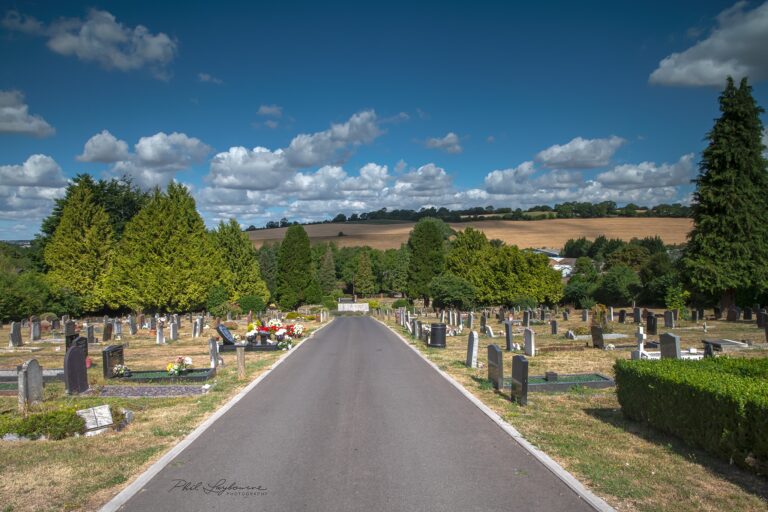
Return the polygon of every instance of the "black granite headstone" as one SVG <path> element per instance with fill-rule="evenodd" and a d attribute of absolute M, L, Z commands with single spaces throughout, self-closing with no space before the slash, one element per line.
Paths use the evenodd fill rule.
<path fill-rule="evenodd" d="M 222 340 L 224 345 L 235 345 L 236 341 L 231 333 L 227 327 L 220 323 L 216 329 L 219 334 L 222 338 Z"/>
<path fill-rule="evenodd" d="M 64 361 L 64 375 L 66 390 L 68 394 L 81 394 L 89 389 L 85 359 L 86 357 L 82 347 L 78 346 L 73 346 L 67 350 Z"/>
<path fill-rule="evenodd" d="M 124 365 L 124 345 L 112 345 L 105 348 L 102 353 L 103 374 L 105 379 L 109 379 L 114 377 L 113 371 L 115 366 L 120 365 Z"/>
<path fill-rule="evenodd" d="M 511 397 L 513 401 L 517 401 L 521 405 L 527 405 L 528 383 L 528 375 L 529 373 L 528 362 L 525 356 L 517 355 L 513 357 L 512 367 L 511 390 Z"/>
<path fill-rule="evenodd" d="M 488 377 L 494 389 L 503 389 L 503 355 L 501 349 L 495 344 L 488 345 Z"/>

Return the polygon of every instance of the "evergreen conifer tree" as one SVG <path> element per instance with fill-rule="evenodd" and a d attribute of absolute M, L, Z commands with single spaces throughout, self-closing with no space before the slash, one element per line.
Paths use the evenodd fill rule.
<path fill-rule="evenodd" d="M 323 255 L 321 262 L 318 279 L 322 293 L 326 296 L 331 294 L 337 287 L 336 272 L 335 261 L 333 255 L 333 251 L 330 244 Z"/>
<path fill-rule="evenodd" d="M 277 255 L 280 248 L 270 244 L 264 244 L 259 251 L 259 263 L 262 277 L 266 284 L 272 298 L 276 297 L 277 283 Z"/>
<path fill-rule="evenodd" d="M 442 220 L 426 217 L 419 220 L 411 232 L 408 243 L 411 254 L 408 275 L 408 292 L 411 297 L 421 297 L 427 306 L 429 302 L 430 284 L 432 279 L 442 274 L 445 268 L 446 258 L 445 240 L 450 232 L 450 228 Z"/>
<path fill-rule="evenodd" d="M 761 139 L 763 127 L 759 115 L 765 111 L 756 104 L 745 77 L 737 88 L 729 76 L 726 87 L 719 98 L 721 115 L 707 136 L 709 143 L 702 156 L 692 210 L 694 223 L 682 261 L 683 273 L 689 284 L 697 291 L 719 298 L 721 307 L 728 308 L 734 305 L 737 290 L 751 289 L 757 292 L 768 290 L 768 171 L 763 153 L 764 149 Z"/>
<path fill-rule="evenodd" d="M 367 250 L 363 249 L 360 253 L 358 259 L 357 270 L 355 274 L 355 281 L 354 283 L 355 293 L 359 295 L 369 295 L 375 292 L 375 282 L 372 268 L 371 259 Z"/>
<path fill-rule="evenodd" d="M 89 185 L 73 188 L 66 205 L 62 208 L 60 220 L 44 252 L 45 263 L 49 267 L 48 280 L 57 289 L 74 291 L 81 299 L 84 311 L 96 311 L 104 305 L 104 293 L 103 282 L 105 271 L 113 254 L 114 246 L 113 233 L 109 218 L 104 209 L 93 201 L 93 194 Z"/>
<path fill-rule="evenodd" d="M 240 229 L 239 225 L 235 219 L 230 219 L 228 223 L 220 222 L 219 226 L 213 233 L 213 239 L 216 251 L 222 256 L 229 271 L 232 282 L 228 284 L 229 301 L 236 302 L 243 296 L 258 296 L 265 303 L 269 297 L 269 291 L 261 276 L 258 257 L 248 236 Z"/>
<path fill-rule="evenodd" d="M 277 285 L 276 296 L 281 307 L 288 309 L 293 309 L 302 304 L 309 302 L 318 302 L 320 298 L 320 290 L 313 264 L 309 238 L 302 225 L 293 225 L 288 228 L 279 250 L 277 261 Z"/>

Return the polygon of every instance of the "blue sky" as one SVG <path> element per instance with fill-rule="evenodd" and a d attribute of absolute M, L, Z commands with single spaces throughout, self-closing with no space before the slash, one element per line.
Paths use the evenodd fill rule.
<path fill-rule="evenodd" d="M 647 205 L 689 200 L 705 136 L 717 114 L 717 97 L 727 74 L 750 77 L 758 103 L 768 107 L 768 3 L 748 2 L 522 2 L 445 2 L 416 5 L 394 2 L 378 4 L 281 2 L 277 5 L 191 2 L 0 2 L 0 239 L 31 238 L 72 175 L 86 171 L 98 178 L 127 174 L 145 188 L 175 180 L 189 185 L 209 226 L 233 216 L 244 226 L 282 218 L 304 221 L 384 208 L 495 206 L 522 207 L 568 201 L 612 201 Z"/>

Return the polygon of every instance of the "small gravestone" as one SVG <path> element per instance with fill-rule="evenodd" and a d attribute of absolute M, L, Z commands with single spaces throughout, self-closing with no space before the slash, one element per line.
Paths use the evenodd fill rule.
<path fill-rule="evenodd" d="M 85 357 L 88 357 L 88 342 L 86 337 L 79 336 L 79 334 L 74 335 L 76 336 L 70 337 L 65 338 L 65 351 L 72 347 L 80 347 L 83 351 Z"/>
<path fill-rule="evenodd" d="M 11 322 L 9 337 L 9 348 L 19 347 L 23 345 L 21 330 L 21 324 L 18 322 Z"/>
<path fill-rule="evenodd" d="M 744 309 L 743 314 L 743 319 L 746 321 L 752 321 L 752 309 L 748 307 Z"/>
<path fill-rule="evenodd" d="M 589 310 L 587 309 L 582 309 L 582 315 L 581 313 L 582 321 L 585 322 L 589 321 Z"/>
<path fill-rule="evenodd" d="M 523 318 L 522 323 L 523 327 L 530 327 L 530 316 L 531 316 L 529 311 L 524 311 L 523 314 Z"/>
<path fill-rule="evenodd" d="M 82 410 L 77 410 L 76 414 L 85 420 L 85 436 L 87 437 L 97 435 L 106 431 L 112 426 L 114 422 L 109 405 L 100 406 Z"/>
<path fill-rule="evenodd" d="M 108 323 L 103 324 L 102 338 L 101 342 L 107 342 L 112 340 L 113 324 L 110 322 L 106 322 Z"/>
<path fill-rule="evenodd" d="M 527 356 L 534 357 L 535 355 L 535 334 L 533 330 L 527 327 L 524 331 L 524 351 Z"/>
<path fill-rule="evenodd" d="M 469 335 L 468 340 L 466 359 L 465 365 L 470 368 L 476 368 L 477 366 L 478 349 L 479 337 L 477 331 L 471 331 Z"/>
<path fill-rule="evenodd" d="M 694 309 L 692 309 L 691 312 L 691 321 L 695 323 L 698 323 L 699 319 L 698 310 Z"/>
<path fill-rule="evenodd" d="M 95 343 L 94 326 L 89 324 L 86 328 L 86 333 L 87 343 L 91 344 Z"/>
<path fill-rule="evenodd" d="M 102 350 L 102 357 L 103 375 L 106 380 L 115 377 L 114 368 L 118 365 L 124 365 L 124 345 L 111 345 Z"/>
<path fill-rule="evenodd" d="M 486 333 L 490 338 L 494 338 L 496 337 L 494 332 L 491 326 L 487 324 L 486 329 Z"/>
<path fill-rule="evenodd" d="M 512 350 L 513 337 L 512 326 L 512 321 L 505 321 L 504 324 L 505 332 L 505 336 L 506 350 L 508 351 Z"/>
<path fill-rule="evenodd" d="M 233 345 L 237 343 L 234 337 L 226 326 L 220 324 L 216 329 L 218 333 L 222 338 L 223 345 Z"/>
<path fill-rule="evenodd" d="M 217 340 L 211 336 L 208 341 L 209 348 L 210 362 L 210 367 L 214 369 L 218 368 L 219 362 L 219 350 Z"/>
<path fill-rule="evenodd" d="M 39 319 L 36 318 L 30 322 L 30 341 L 39 341 L 41 338 L 41 323 Z"/>
<path fill-rule="evenodd" d="M 721 308 L 717 307 L 714 307 L 713 310 L 715 320 L 721 320 L 722 316 L 722 312 Z"/>
<path fill-rule="evenodd" d="M 500 348 L 494 344 L 488 345 L 488 378 L 491 382 L 493 388 L 499 390 L 503 389 L 503 354 Z"/>
<path fill-rule="evenodd" d="M 470 330 L 473 329 L 474 323 L 474 313 L 470 312 L 468 318 L 468 327 Z"/>
<path fill-rule="evenodd" d="M 675 328 L 675 320 L 673 315 L 673 311 L 667 310 L 664 314 L 664 327 L 667 328 Z"/>
<path fill-rule="evenodd" d="M 528 383 L 528 374 L 529 370 L 528 365 L 528 360 L 523 355 L 517 355 L 513 357 L 512 366 L 511 389 L 511 397 L 513 401 L 517 401 L 521 405 L 527 405 Z"/>
<path fill-rule="evenodd" d="M 680 337 L 669 333 L 663 333 L 660 337 L 660 350 L 662 359 L 672 358 L 673 359 L 681 359 Z"/>
<path fill-rule="evenodd" d="M 757 316 L 757 327 L 760 328 L 764 328 L 768 319 L 768 312 L 764 309 L 762 309 L 758 311 Z"/>
<path fill-rule="evenodd" d="M 607 319 L 609 322 L 613 322 L 614 320 L 614 309 L 613 307 L 609 307 L 608 310 Z"/>
<path fill-rule="evenodd" d="M 64 361 L 64 377 L 66 390 L 68 394 L 79 394 L 85 392 L 89 389 L 85 359 L 86 357 L 82 347 L 78 346 L 72 346 L 67 350 Z"/>
<path fill-rule="evenodd" d="M 649 313 L 646 319 L 646 330 L 647 334 L 652 335 L 657 335 L 657 319 L 653 313 Z"/>
<path fill-rule="evenodd" d="M 558 333 L 558 324 L 557 320 L 552 320 L 550 321 L 551 333 L 553 335 L 557 335 Z"/>
<path fill-rule="evenodd" d="M 164 328 L 162 324 L 158 324 L 156 330 L 156 344 L 160 345 L 161 344 L 165 344 Z"/>
<path fill-rule="evenodd" d="M 172 323 L 171 323 L 169 328 L 170 332 L 169 336 L 171 341 L 177 341 L 178 339 L 178 324 L 174 322 Z"/>
<path fill-rule="evenodd" d="M 602 349 L 606 348 L 605 347 L 603 332 L 603 327 L 593 325 L 591 328 L 591 333 L 592 343 L 594 348 Z"/>
<path fill-rule="evenodd" d="M 566 339 L 570 340 L 574 340 L 576 339 L 576 335 L 575 334 L 572 330 L 568 330 L 565 335 Z"/>
<path fill-rule="evenodd" d="M 483 312 L 481 316 L 480 323 L 480 331 L 484 333 L 487 326 L 488 316 L 486 312 Z"/>
<path fill-rule="evenodd" d="M 641 312 L 640 308 L 635 307 L 634 309 L 633 307 L 633 322 L 636 324 L 641 324 L 642 322 L 641 316 Z"/>
<path fill-rule="evenodd" d="M 635 336 L 636 341 L 637 345 L 637 349 L 631 353 L 631 357 L 633 360 L 637 360 L 641 359 L 642 354 L 644 351 L 644 344 L 646 337 L 642 326 L 637 326 L 637 330 Z"/>
<path fill-rule="evenodd" d="M 736 321 L 739 319 L 739 315 L 737 309 L 733 308 L 730 308 L 727 313 L 726 320 L 727 321 Z"/>
<path fill-rule="evenodd" d="M 137 322 L 138 328 L 144 329 L 145 327 L 145 315 L 142 313 L 140 313 L 137 318 Z"/>
<path fill-rule="evenodd" d="M 122 322 L 121 320 L 116 318 L 114 321 L 113 326 L 113 335 L 116 337 L 122 337 Z"/>
<path fill-rule="evenodd" d="M 619 311 L 618 318 L 619 323 L 624 324 L 626 321 L 626 311 L 622 309 L 622 310 Z"/>
<path fill-rule="evenodd" d="M 157 316 L 151 316 L 150 319 L 150 330 L 156 330 L 158 326 L 158 321 Z"/>
<path fill-rule="evenodd" d="M 180 318 L 178 314 L 173 314 L 171 318 L 171 322 L 176 324 L 179 329 L 181 327 L 181 323 Z"/>
<path fill-rule="evenodd" d="M 546 310 L 542 308 L 539 313 L 540 313 L 539 316 L 540 321 L 545 321 L 546 317 Z"/>
<path fill-rule="evenodd" d="M 564 310 L 562 314 L 563 321 L 568 321 L 569 319 L 569 312 L 566 310 Z"/>
<path fill-rule="evenodd" d="M 135 317 L 131 314 L 130 316 L 129 314 L 129 331 L 132 336 L 136 335 L 138 330 L 136 321 Z"/>
<path fill-rule="evenodd" d="M 41 367 L 36 359 L 32 359 L 25 362 L 18 371 L 18 404 L 20 413 L 25 413 L 30 406 L 43 401 L 43 372 Z"/>
<path fill-rule="evenodd" d="M 79 335 L 76 331 L 75 321 L 67 320 L 64 325 L 64 336 L 67 349 L 72 345 L 74 341 Z"/>

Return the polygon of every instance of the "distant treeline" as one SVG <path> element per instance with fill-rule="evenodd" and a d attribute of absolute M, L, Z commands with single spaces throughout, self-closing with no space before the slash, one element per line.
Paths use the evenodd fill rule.
<path fill-rule="evenodd" d="M 547 219 L 564 218 L 641 217 L 691 217 L 691 207 L 677 203 L 673 204 L 662 204 L 652 207 L 639 206 L 631 203 L 619 208 L 613 200 L 598 203 L 582 202 L 568 202 L 552 206 L 544 205 L 531 207 L 527 210 L 507 208 L 496 208 L 492 206 L 478 207 L 461 210 L 450 210 L 446 208 L 423 208 L 418 211 L 412 210 L 395 210 L 389 211 L 385 208 L 373 212 L 353 213 L 349 217 L 341 212 L 332 219 L 307 224 L 337 223 L 379 221 L 399 221 L 416 222 L 423 218 L 438 218 L 446 222 L 466 222 L 491 219 L 514 220 L 526 220 L 530 221 Z M 251 225 L 246 230 L 270 229 L 299 224 L 283 218 L 279 221 L 269 221 L 262 229 Z"/>

